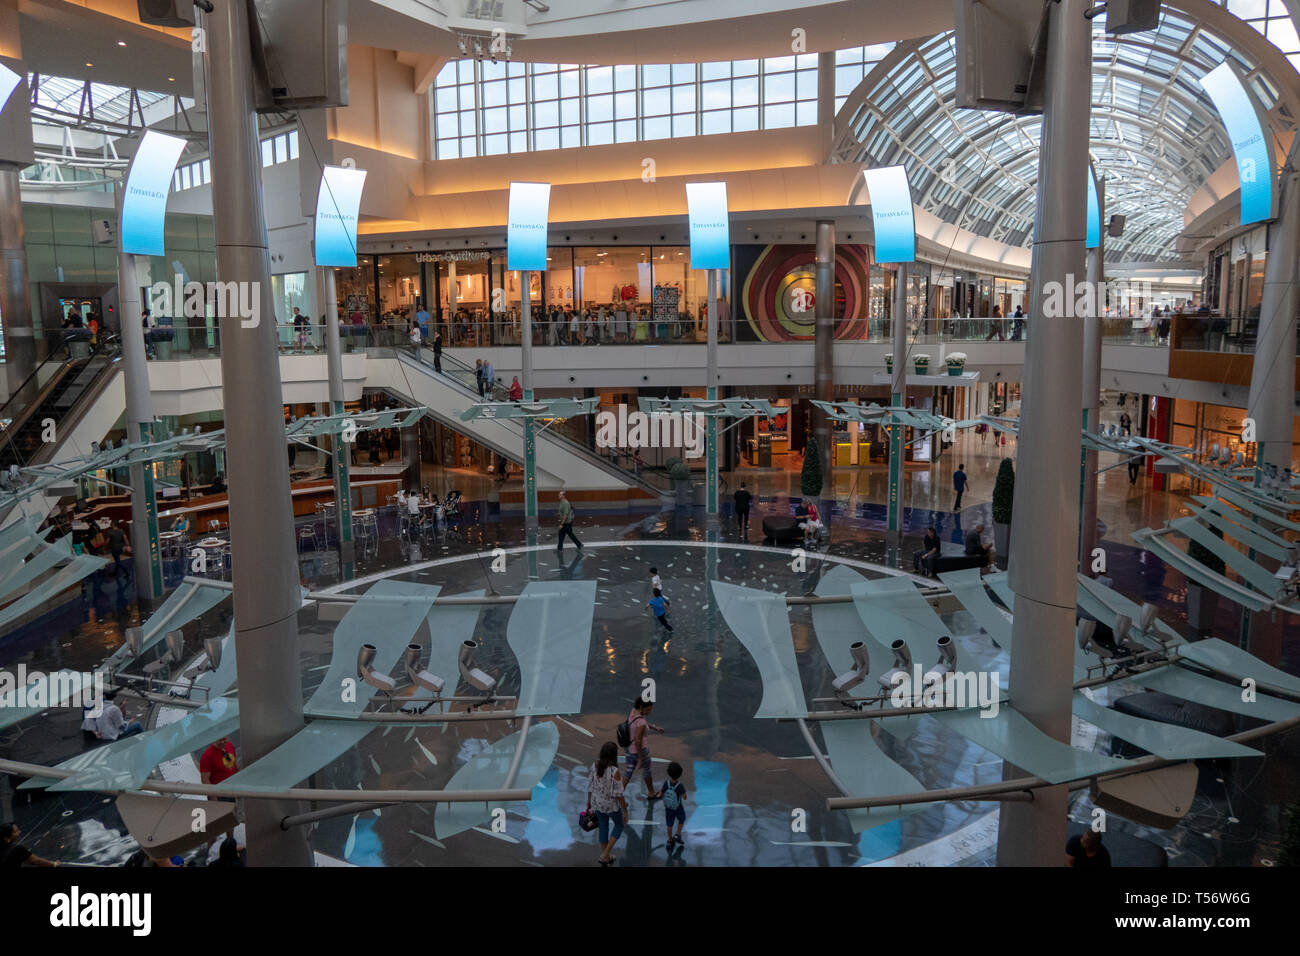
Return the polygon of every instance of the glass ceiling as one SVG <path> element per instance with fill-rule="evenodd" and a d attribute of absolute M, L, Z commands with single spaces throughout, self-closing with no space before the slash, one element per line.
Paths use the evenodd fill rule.
<path fill-rule="evenodd" d="M 70 78 L 29 74 L 28 83 L 36 88 L 32 107 L 41 107 L 67 114 L 114 123 L 126 123 L 131 109 L 131 88 L 93 82 L 89 84 L 90 102 L 83 106 L 83 97 L 86 87 L 85 81 Z M 157 103 L 171 98 L 172 94 L 142 90 L 136 90 L 140 108 L 145 110 Z M 138 113 L 135 118 L 138 123 Z"/>
<path fill-rule="evenodd" d="M 1108 241 L 1106 258 L 1117 261 L 1174 259 L 1174 240 L 1184 227 L 1183 213 L 1194 192 L 1232 153 L 1215 108 L 1199 86 L 1199 79 L 1225 59 L 1234 59 L 1267 110 L 1278 110 L 1284 123 L 1290 122 L 1274 85 L 1250 62 L 1221 39 L 1176 10 L 1164 9 L 1156 31 L 1117 37 L 1106 35 L 1101 17 L 1094 21 L 1090 153 L 1098 176 L 1106 179 L 1107 213 L 1127 216 L 1124 237 Z M 1041 117 L 956 108 L 955 34 L 949 33 L 899 46 L 856 89 L 837 116 L 832 162 L 906 166 L 917 203 L 944 221 L 1012 245 L 1030 246 L 1032 240 Z"/>

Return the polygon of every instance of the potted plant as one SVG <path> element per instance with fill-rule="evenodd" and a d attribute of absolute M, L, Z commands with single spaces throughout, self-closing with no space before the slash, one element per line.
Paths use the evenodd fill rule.
<path fill-rule="evenodd" d="M 1219 596 L 1217 592 L 1189 579 L 1187 583 L 1187 615 L 1189 624 L 1200 633 L 1213 629 L 1216 615 Z M 1224 561 L 1196 540 L 1188 539 L 1188 555 L 1208 569 L 1220 575 L 1224 575 L 1226 570 Z M 1213 533 L 1222 538 L 1222 532 L 1215 528 L 1211 527 Z"/>
<path fill-rule="evenodd" d="M 994 541 L 997 568 L 1006 571 L 1009 553 L 1010 528 L 1012 519 L 1015 475 L 1012 460 L 1003 457 L 995 481 L 992 498 L 992 516 L 994 527 Z"/>
<path fill-rule="evenodd" d="M 821 493 L 824 481 L 824 476 L 819 445 L 814 436 L 809 436 L 805 449 L 800 481 L 801 491 L 806 503 L 816 503 L 820 506 L 819 497 Z M 823 514 L 821 520 L 823 524 L 827 524 L 827 516 Z"/>
<path fill-rule="evenodd" d="M 892 373 L 893 369 L 893 354 L 891 353 L 885 355 L 885 364 L 887 373 Z"/>
<path fill-rule="evenodd" d="M 953 352 L 946 355 L 945 362 L 950 376 L 958 376 L 962 375 L 967 359 L 967 355 L 962 352 Z"/>
<path fill-rule="evenodd" d="M 688 507 L 691 503 L 691 495 L 692 489 L 690 468 L 680 457 L 673 457 L 667 462 L 668 474 L 675 492 L 678 508 Z"/>
<path fill-rule="evenodd" d="M 927 373 L 930 360 L 930 356 L 926 354 L 918 354 L 913 357 L 914 366 L 915 370 L 918 375 L 923 375 Z"/>

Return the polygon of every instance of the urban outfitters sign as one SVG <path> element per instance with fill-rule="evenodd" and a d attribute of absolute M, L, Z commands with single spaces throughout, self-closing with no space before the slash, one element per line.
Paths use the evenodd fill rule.
<path fill-rule="evenodd" d="M 729 218 L 725 182 L 693 183 L 686 185 L 688 209 L 691 269 L 729 269 Z"/>
<path fill-rule="evenodd" d="M 185 140 L 150 130 L 145 133 L 131 162 L 123 195 L 120 226 L 121 251 L 126 254 L 162 256 L 165 251 L 165 213 L 176 165 L 185 146 Z"/>

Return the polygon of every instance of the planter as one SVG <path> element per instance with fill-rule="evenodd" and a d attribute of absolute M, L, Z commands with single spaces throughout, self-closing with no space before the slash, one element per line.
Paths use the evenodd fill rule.
<path fill-rule="evenodd" d="M 1007 570 L 1009 552 L 1010 524 L 993 521 L 995 557 L 996 566 L 1000 570 Z"/>
<path fill-rule="evenodd" d="M 1187 586 L 1187 616 L 1189 624 L 1199 632 L 1212 630 L 1216 617 L 1219 597 L 1217 593 L 1200 585 L 1189 582 Z"/>
<path fill-rule="evenodd" d="M 155 348 L 156 354 L 159 360 L 167 361 L 172 359 L 173 355 L 173 342 L 171 337 L 166 338 L 155 342 Z"/>
<path fill-rule="evenodd" d="M 928 370 L 929 368 L 928 363 L 915 363 L 914 368 L 917 375 L 924 375 L 928 374 Z"/>
<path fill-rule="evenodd" d="M 947 367 L 948 376 L 961 376 L 964 372 L 964 366 L 955 366 L 951 365 Z"/>
<path fill-rule="evenodd" d="M 892 374 L 893 370 L 893 364 L 891 360 L 890 362 L 886 362 L 885 366 L 887 373 Z"/>
<path fill-rule="evenodd" d="M 672 486 L 675 494 L 676 506 L 679 510 L 683 511 L 688 510 L 692 502 L 692 481 L 689 479 L 672 479 Z"/>

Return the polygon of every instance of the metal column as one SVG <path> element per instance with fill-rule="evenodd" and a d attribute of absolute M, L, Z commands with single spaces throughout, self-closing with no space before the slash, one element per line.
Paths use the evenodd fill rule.
<path fill-rule="evenodd" d="M 708 297 L 706 350 L 707 366 L 706 400 L 715 401 L 718 397 L 718 330 L 720 318 L 719 301 L 719 269 L 707 271 L 707 293 Z M 706 417 L 706 522 L 716 522 L 718 514 L 718 439 L 717 416 L 711 414 Z"/>
<path fill-rule="evenodd" d="M 250 282 L 260 301 L 260 321 L 247 328 L 238 316 L 221 318 L 223 346 L 221 358 L 226 429 L 241 743 L 245 765 L 260 759 L 304 727 L 297 627 L 300 584 L 284 433 L 283 406 L 261 180 L 261 166 L 253 99 L 249 6 L 237 0 L 226 0 L 209 15 L 207 68 L 210 148 L 218 273 L 222 281 Z M 299 801 L 255 801 L 245 804 L 249 864 L 261 866 L 312 866 L 313 859 L 306 829 L 280 830 L 280 819 L 309 809 Z"/>
<path fill-rule="evenodd" d="M 893 304 L 893 369 L 891 385 L 891 407 L 906 407 L 907 324 L 906 307 L 907 264 L 901 263 L 896 265 Z M 890 425 L 889 430 L 889 483 L 887 539 L 896 547 L 901 539 L 902 485 L 904 469 L 903 425 Z"/>
<path fill-rule="evenodd" d="M 18 388 L 34 370 L 36 365 L 36 351 L 21 206 L 20 166 L 0 162 L 0 277 L 0 317 L 3 321 L 3 337 L 5 348 L 5 363 L 9 397 L 13 398 Z"/>
<path fill-rule="evenodd" d="M 342 415 L 345 411 L 345 394 L 341 355 L 341 338 L 337 317 L 337 294 L 334 268 L 318 267 L 325 304 L 325 333 L 330 415 Z M 339 544 L 341 563 L 349 566 L 355 559 L 351 514 L 350 479 L 349 474 L 352 443 L 344 440 L 344 433 L 336 432 L 331 437 L 331 453 L 333 460 L 333 475 L 337 540 Z M 348 432 L 348 436 L 355 436 L 355 432 Z"/>
<path fill-rule="evenodd" d="M 141 288 L 137 256 L 118 252 L 119 304 L 123 375 L 124 379 L 126 427 L 129 441 L 149 444 L 153 439 L 152 426 L 154 418 L 142 325 Z M 140 463 L 129 466 L 132 514 L 131 538 L 137 597 L 146 601 L 161 598 L 164 589 L 153 468 Z M 120 222 L 122 188 L 118 187 L 117 205 Z"/>
<path fill-rule="evenodd" d="M 814 305 L 815 313 L 814 372 L 815 376 L 814 394 L 819 401 L 830 402 L 834 401 L 834 353 L 833 349 L 835 326 L 834 308 L 835 302 L 834 289 L 835 225 L 833 221 L 817 221 L 816 229 Z M 830 497 L 834 498 L 832 431 L 830 418 L 823 410 L 814 407 L 813 416 L 814 432 L 822 462 L 824 479 L 830 487 Z M 822 509 L 824 521 L 828 517 L 829 509 Z"/>
<path fill-rule="evenodd" d="M 1034 326 L 1027 342 L 1018 450 L 1017 491 L 1011 531 L 1010 584 L 1015 593 L 1013 629 L 1015 647 L 1009 679 L 1012 705 L 1043 733 L 1068 744 L 1071 726 L 1072 664 L 1077 585 L 1080 431 L 1082 324 L 1073 318 L 1043 314 L 1050 290 L 1063 290 L 1068 276 L 1079 274 L 1084 263 L 1086 220 L 1090 86 L 1079 78 L 1089 76 L 1091 25 L 1084 17 L 1088 0 L 1064 0 L 1049 5 L 1049 28 L 1028 320 Z M 1058 786 L 1036 790 L 1033 802 L 1004 804 L 1000 812 L 998 865 L 1059 867 L 1067 835 L 1067 789 Z M 1004 780 L 1025 775 L 1004 761 Z"/>
<path fill-rule="evenodd" d="M 521 383 L 525 402 L 534 401 L 533 373 L 530 271 L 520 271 L 521 309 Z M 524 449 L 524 487 L 526 531 L 535 534 L 538 524 L 538 504 L 536 482 L 536 448 L 534 424 L 532 418 L 524 418 L 523 423 Z"/>
<path fill-rule="evenodd" d="M 1083 333 L 1082 396 L 1082 428 L 1095 434 L 1099 429 L 1104 297 L 1102 286 L 1104 279 L 1105 200 L 1104 179 L 1097 182 L 1100 229 L 1099 246 L 1087 251 L 1087 282 L 1094 300 L 1094 308 L 1084 319 Z M 1097 517 L 1098 455 L 1095 450 L 1084 449 L 1081 458 L 1081 496 L 1079 570 L 1091 576 L 1092 554 L 1097 545 Z"/>
<path fill-rule="evenodd" d="M 1257 342 L 1254 355 L 1247 414 L 1255 422 L 1257 443 L 1256 454 L 1257 465 L 1274 464 L 1280 469 L 1291 466 L 1294 406 L 1296 385 L 1295 372 L 1297 310 L 1300 305 L 1300 288 L 1297 284 L 1297 258 L 1300 252 L 1300 144 L 1300 138 L 1293 145 L 1282 172 L 1278 219 L 1268 228 L 1269 251 L 1266 263 Z"/>

